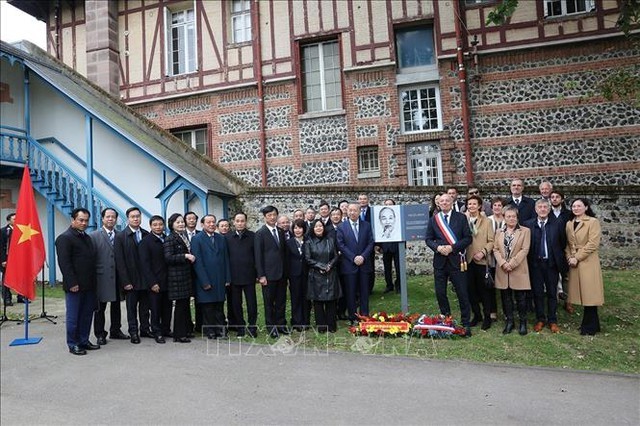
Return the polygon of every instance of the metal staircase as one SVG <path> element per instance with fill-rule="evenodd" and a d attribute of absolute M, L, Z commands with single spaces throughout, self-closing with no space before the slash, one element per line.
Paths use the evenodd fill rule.
<path fill-rule="evenodd" d="M 50 152 L 34 139 L 20 133 L 17 129 L 13 129 L 3 126 L 0 132 L 0 159 L 3 165 L 11 165 L 15 167 L 21 167 L 28 161 L 33 187 L 62 213 L 69 216 L 73 209 L 79 207 L 87 208 L 91 212 L 91 216 L 98 224 L 101 210 L 106 207 L 116 205 L 108 200 L 94 188 L 89 188 L 86 181 L 63 164 Z M 120 212 L 118 225 L 123 226 L 123 214 Z"/>

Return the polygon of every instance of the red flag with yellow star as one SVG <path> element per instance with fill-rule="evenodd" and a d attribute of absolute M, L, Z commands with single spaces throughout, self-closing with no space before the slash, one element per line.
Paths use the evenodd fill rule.
<path fill-rule="evenodd" d="M 14 230 L 11 237 L 5 275 L 5 285 L 11 288 L 21 295 L 30 300 L 34 300 L 36 294 L 34 280 L 38 273 L 42 269 L 45 258 L 45 248 L 30 176 L 28 166 L 25 165 L 17 205 Z"/>

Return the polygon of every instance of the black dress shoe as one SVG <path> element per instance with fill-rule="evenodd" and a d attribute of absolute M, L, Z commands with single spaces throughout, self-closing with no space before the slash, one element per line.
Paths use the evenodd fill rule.
<path fill-rule="evenodd" d="M 70 347 L 69 350 L 70 353 L 76 355 L 86 355 L 87 353 L 87 351 L 81 347 L 77 345 L 76 346 Z"/>
<path fill-rule="evenodd" d="M 480 317 L 474 316 L 470 323 L 470 326 L 473 327 L 477 326 L 477 324 L 483 319 Z"/>
<path fill-rule="evenodd" d="M 491 320 L 490 318 L 486 318 L 486 316 L 483 320 L 481 328 L 483 330 L 488 330 L 491 326 L 492 321 Z"/>
<path fill-rule="evenodd" d="M 163 336 L 161 335 L 156 335 L 154 338 L 156 343 L 163 344 L 166 342 Z"/>
<path fill-rule="evenodd" d="M 521 321 L 519 327 L 519 334 L 523 336 L 527 334 L 528 333 L 527 328 L 526 321 Z"/>
<path fill-rule="evenodd" d="M 86 350 L 96 350 L 100 349 L 100 345 L 98 344 L 94 344 L 89 341 L 86 344 L 82 345 L 80 345 L 80 347 Z"/>
<path fill-rule="evenodd" d="M 278 327 L 277 331 L 278 331 L 279 334 L 288 335 L 290 334 L 290 329 L 289 331 L 288 327 L 284 326 L 285 327 Z"/>
<path fill-rule="evenodd" d="M 140 337 L 151 338 L 155 338 L 155 334 L 153 332 L 149 331 L 144 331 L 140 332 Z"/>
<path fill-rule="evenodd" d="M 272 338 L 276 339 L 279 338 L 279 334 L 277 329 L 273 329 L 269 334 L 269 337 Z"/>
<path fill-rule="evenodd" d="M 472 332 L 471 327 L 466 327 L 465 332 L 465 333 L 464 337 L 466 338 L 470 338 L 472 336 Z"/>
<path fill-rule="evenodd" d="M 249 336 L 253 338 L 257 338 L 258 334 L 257 330 L 254 328 L 247 328 L 247 330 L 246 331 Z"/>
<path fill-rule="evenodd" d="M 514 325 L 513 321 L 509 320 L 508 319 L 503 330 L 503 334 L 507 334 L 511 333 L 514 327 Z"/>
<path fill-rule="evenodd" d="M 118 330 L 119 331 L 112 332 L 109 334 L 109 338 L 112 339 L 121 340 L 125 340 L 130 339 L 130 336 L 123 333 L 122 331 Z"/>
<path fill-rule="evenodd" d="M 17 298 L 17 303 L 25 303 L 25 299 L 26 300 L 24 297 L 20 296 L 19 296 Z"/>
<path fill-rule="evenodd" d="M 140 342 L 140 337 L 136 334 L 132 334 L 130 338 L 131 343 L 135 344 L 139 344 Z"/>
<path fill-rule="evenodd" d="M 97 344 L 101 346 L 105 345 L 107 344 L 107 340 L 106 337 L 102 336 L 97 338 Z"/>
<path fill-rule="evenodd" d="M 174 342 L 181 343 L 190 343 L 191 341 L 190 339 L 186 337 L 176 338 L 174 336 Z"/>

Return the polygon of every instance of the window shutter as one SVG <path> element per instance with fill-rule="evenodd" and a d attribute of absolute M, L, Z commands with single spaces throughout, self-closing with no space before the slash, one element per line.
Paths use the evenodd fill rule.
<path fill-rule="evenodd" d="M 172 76 L 171 57 L 172 42 L 171 37 L 171 11 L 166 6 L 164 9 L 164 18 L 165 40 L 164 52 L 165 54 L 165 76 Z"/>

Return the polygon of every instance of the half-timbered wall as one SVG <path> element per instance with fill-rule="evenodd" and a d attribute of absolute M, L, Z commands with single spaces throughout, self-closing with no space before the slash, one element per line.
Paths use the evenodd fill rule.
<path fill-rule="evenodd" d="M 231 1 L 142 0 L 118 2 L 120 98 L 161 127 L 174 131 L 203 131 L 207 134 L 206 154 L 251 185 L 262 185 L 262 168 L 266 166 L 266 185 L 283 186 L 326 184 L 371 185 L 413 185 L 417 163 L 425 161 L 438 169 L 429 184 L 465 184 L 466 170 L 459 78 L 457 73 L 455 21 L 461 18 L 469 94 L 470 124 L 474 178 L 477 184 L 501 184 L 518 175 L 531 185 L 543 176 L 559 184 L 590 183 L 608 185 L 639 183 L 637 152 L 639 125 L 637 108 L 594 95 L 595 86 L 613 69 L 624 67 L 638 71 L 638 48 L 625 42 L 613 26 L 619 13 L 616 0 L 595 0 L 593 11 L 560 17 L 545 17 L 545 1 L 524 1 L 504 26 L 486 26 L 486 17 L 496 3 L 466 4 L 462 1 L 401 0 L 353 0 L 250 1 L 251 38 L 237 43 L 233 37 Z M 303 54 L 309 44 L 338 42 L 341 107 L 324 111 L 305 111 Z M 193 9 L 194 69 L 184 72 L 173 73 L 166 55 L 171 14 Z M 432 29 L 434 64 L 418 72 L 405 73 L 398 64 L 396 38 L 399 32 L 415 27 Z M 86 74 L 83 2 L 77 2 L 73 10 L 63 1 L 60 50 L 63 62 Z M 427 88 L 433 91 L 432 101 L 438 103 L 438 124 L 428 131 L 407 131 L 403 126 L 403 95 Z M 361 172 L 359 151 L 377 148 L 378 171 Z M 50 21 L 50 52 L 55 46 L 54 17 Z M 547 153 L 562 153 L 562 159 L 547 160 Z M 263 99 L 259 99 L 258 76 L 263 80 Z M 476 56 L 472 44 L 477 39 Z"/>

